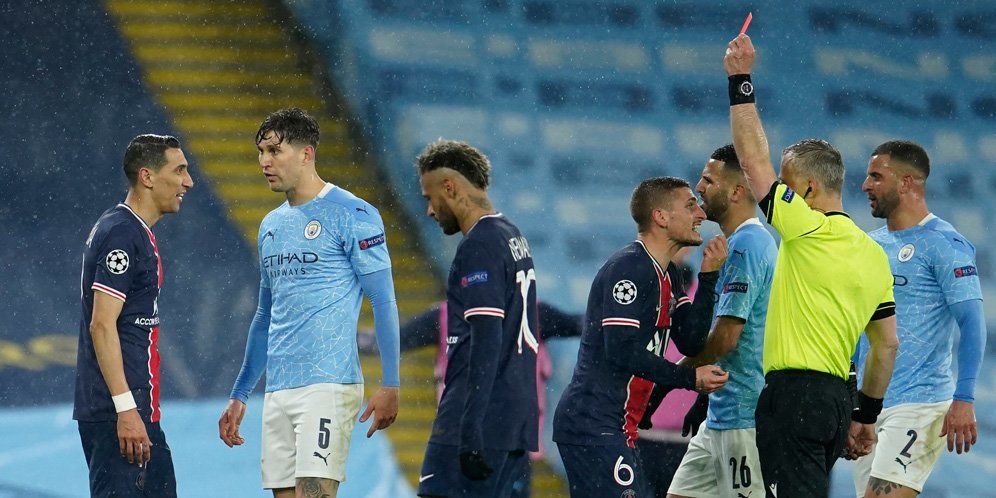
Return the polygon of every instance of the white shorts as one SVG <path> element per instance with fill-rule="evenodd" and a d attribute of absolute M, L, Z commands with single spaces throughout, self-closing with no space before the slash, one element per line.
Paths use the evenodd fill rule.
<path fill-rule="evenodd" d="M 871 453 L 857 460 L 854 467 L 854 483 L 857 496 L 864 496 L 870 476 L 905 486 L 920 492 L 944 448 L 947 439 L 939 437 L 943 427 L 944 418 L 952 401 L 948 400 L 936 403 L 919 403 L 903 404 L 884 409 L 878 418 L 875 428 L 875 443 Z"/>
<path fill-rule="evenodd" d="M 261 463 L 263 488 L 294 488 L 297 477 L 316 477 L 341 481 L 345 481 L 345 466 L 351 435 L 363 398 L 363 384 L 344 384 L 324 383 L 266 393 L 264 398 Z"/>
<path fill-rule="evenodd" d="M 756 432 L 755 428 L 741 429 L 717 430 L 708 429 L 703 421 L 695 437 L 690 440 L 688 448 L 672 480 L 668 493 L 680 496 L 699 498 L 723 497 L 736 498 L 742 496 L 763 497 L 765 493 L 756 443 Z"/>

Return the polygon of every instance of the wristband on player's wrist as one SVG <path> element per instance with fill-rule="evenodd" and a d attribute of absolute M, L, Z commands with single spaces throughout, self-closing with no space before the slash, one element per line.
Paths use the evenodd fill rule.
<path fill-rule="evenodd" d="M 126 392 L 118 395 L 112 396 L 112 400 L 114 404 L 116 413 L 120 413 L 126 411 L 137 408 L 137 405 L 131 391 Z"/>
<path fill-rule="evenodd" d="M 755 103 L 755 99 L 754 88 L 749 74 L 737 74 L 728 77 L 728 88 L 730 104 L 732 106 L 749 103 Z"/>
<path fill-rule="evenodd" d="M 881 411 L 883 406 L 883 398 L 873 398 L 866 395 L 859 390 L 857 394 L 858 403 L 858 407 L 852 411 L 851 419 L 862 424 L 872 424 L 876 422 L 877 418 Z"/>

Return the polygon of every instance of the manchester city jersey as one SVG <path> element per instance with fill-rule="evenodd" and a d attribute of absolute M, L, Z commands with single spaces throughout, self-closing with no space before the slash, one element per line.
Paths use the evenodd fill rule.
<path fill-rule="evenodd" d="M 261 223 L 258 240 L 262 286 L 270 288 L 272 299 L 267 355 L 267 392 L 322 383 L 354 384 L 363 382 L 356 344 L 357 324 L 362 296 L 358 276 L 391 268 L 382 219 L 373 206 L 341 188 L 327 184 L 315 199 L 294 207 L 286 202 L 266 216 Z"/>
<path fill-rule="evenodd" d="M 891 380 L 884 401 L 886 407 L 907 403 L 931 403 L 952 399 L 955 387 L 951 366 L 953 337 L 958 326 L 948 307 L 959 302 L 982 298 L 975 260 L 975 247 L 947 222 L 930 214 L 922 223 L 904 230 L 890 231 L 885 226 L 868 234 L 887 252 L 894 279 L 894 288 L 897 311 L 897 333 L 900 343 Z M 859 344 L 858 353 L 859 379 L 863 377 L 864 362 L 869 350 L 868 339 L 863 336 Z"/>
<path fill-rule="evenodd" d="M 762 362 L 763 338 L 769 295 L 777 254 L 777 249 L 773 238 L 756 218 L 751 218 L 738 228 L 728 239 L 728 258 L 721 268 L 716 290 L 719 297 L 716 307 L 716 317 L 726 316 L 744 319 L 745 323 L 736 347 L 716 362 L 721 368 L 729 373 L 729 379 L 724 387 L 710 394 L 707 425 L 711 429 L 721 430 L 750 428 L 754 426 L 754 415 L 758 397 L 764 385 Z"/>
<path fill-rule="evenodd" d="M 476 394 L 484 406 L 480 423 L 484 449 L 535 451 L 538 446 L 538 410 L 536 379 L 537 352 L 539 347 L 536 295 L 535 272 L 529 245 L 516 226 L 500 214 L 483 216 L 469 231 L 459 245 L 451 267 L 447 285 L 447 363 L 444 388 L 433 427 L 430 442 L 437 444 L 458 445 L 467 440 L 468 434 L 461 434 L 462 420 L 471 404 L 468 400 Z M 502 318 L 501 348 L 493 352 L 498 361 L 490 393 L 471 393 L 469 386 L 471 363 L 472 331 L 468 319 L 476 315 Z"/>
<path fill-rule="evenodd" d="M 95 291 L 124 302 L 116 324 L 125 378 L 142 417 L 153 422 L 159 422 L 160 366 L 158 343 L 160 321 L 157 302 L 163 278 L 163 270 L 154 235 L 148 225 L 126 204 L 121 203 L 103 213 L 92 229 L 85 243 L 81 277 L 81 295 L 82 313 L 79 328 L 79 344 L 75 382 L 74 419 L 89 422 L 116 420 L 116 411 L 108 388 L 98 364 L 90 331 Z"/>

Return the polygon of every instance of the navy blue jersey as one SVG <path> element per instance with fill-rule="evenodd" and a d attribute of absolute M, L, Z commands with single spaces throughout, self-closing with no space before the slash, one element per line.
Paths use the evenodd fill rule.
<path fill-rule="evenodd" d="M 116 323 L 121 349 L 125 377 L 136 402 L 139 413 L 146 421 L 159 422 L 160 366 L 158 347 L 159 319 L 157 302 L 163 278 L 162 266 L 153 232 L 141 218 L 125 204 L 121 203 L 104 212 L 92 229 L 85 243 L 81 279 L 81 315 L 75 386 L 74 420 L 91 422 L 116 420 L 116 411 L 108 388 L 97 362 L 90 330 L 95 292 L 102 292 L 125 303 Z"/>
<path fill-rule="evenodd" d="M 695 381 L 695 370 L 676 366 L 662 357 L 672 339 L 684 354 L 697 354 L 705 335 L 698 330 L 691 343 L 679 334 L 692 334 L 691 330 L 671 329 L 690 308 L 691 301 L 683 292 L 677 267 L 670 263 L 663 269 L 638 240 L 613 254 L 597 273 L 590 290 L 580 348 L 574 374 L 558 405 L 554 420 L 554 440 L 559 443 L 586 445 L 631 444 L 637 437 L 637 426 L 644 414 L 655 381 L 663 386 L 692 389 Z"/>
<path fill-rule="evenodd" d="M 536 386 L 536 362 L 538 345 L 535 276 L 533 261 L 528 244 L 515 225 L 499 214 L 482 217 L 459 244 L 449 275 L 447 293 L 448 327 L 447 350 L 448 363 L 444 379 L 445 387 L 441 398 L 430 441 L 437 444 L 454 445 L 468 444 L 468 438 L 483 437 L 483 448 L 506 450 L 536 450 L 538 442 L 538 408 Z M 492 352 L 489 359 L 497 362 L 492 388 L 489 393 L 468 388 L 471 367 L 471 327 L 468 321 L 478 315 L 501 318 L 501 346 Z M 475 420 L 473 430 L 479 434 L 461 434 L 461 425 L 467 413 L 476 418 L 473 406 L 482 406 L 479 422 Z"/>

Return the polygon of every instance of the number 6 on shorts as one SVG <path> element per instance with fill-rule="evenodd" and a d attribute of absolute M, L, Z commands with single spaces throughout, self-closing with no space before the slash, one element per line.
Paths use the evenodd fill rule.
<path fill-rule="evenodd" d="M 634 481 L 635 475 L 633 469 L 630 465 L 623 463 L 623 456 L 619 456 L 615 464 L 613 471 L 613 477 L 616 483 L 622 486 L 630 486 Z M 624 474 L 628 474 L 628 477 L 624 477 Z"/>

